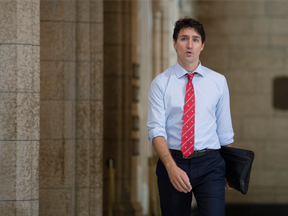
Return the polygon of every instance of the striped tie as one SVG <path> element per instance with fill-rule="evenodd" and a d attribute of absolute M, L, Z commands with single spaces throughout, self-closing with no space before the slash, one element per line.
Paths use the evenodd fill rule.
<path fill-rule="evenodd" d="M 197 73 L 184 75 L 188 77 L 188 82 L 186 86 L 185 104 L 184 107 L 183 120 L 182 133 L 181 150 L 182 152 L 186 158 L 190 156 L 194 151 L 194 147 L 195 137 L 194 135 L 195 131 L 195 95 L 193 86 L 192 82 L 193 76 Z"/>

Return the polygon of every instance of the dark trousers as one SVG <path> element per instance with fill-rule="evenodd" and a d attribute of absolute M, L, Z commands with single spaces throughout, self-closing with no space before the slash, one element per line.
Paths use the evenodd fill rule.
<path fill-rule="evenodd" d="M 193 192 L 196 199 L 200 215 L 203 216 L 225 216 L 225 162 L 218 151 L 201 157 L 190 159 L 184 159 L 179 156 L 173 156 L 174 159 L 178 167 L 185 171 L 189 177 Z M 188 193 L 178 192 L 171 183 L 165 167 L 161 160 L 159 160 L 157 166 L 156 172 L 158 179 L 158 187 L 159 191 L 162 216 L 191 216 L 191 212 L 192 192 Z"/>

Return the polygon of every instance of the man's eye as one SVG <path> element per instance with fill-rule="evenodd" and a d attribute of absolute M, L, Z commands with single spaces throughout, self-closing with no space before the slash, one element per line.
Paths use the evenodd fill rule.
<path fill-rule="evenodd" d="M 187 38 L 182 38 L 181 41 L 185 41 L 186 39 Z"/>
<path fill-rule="evenodd" d="M 198 39 L 194 39 L 194 42 L 198 42 L 199 40 Z"/>

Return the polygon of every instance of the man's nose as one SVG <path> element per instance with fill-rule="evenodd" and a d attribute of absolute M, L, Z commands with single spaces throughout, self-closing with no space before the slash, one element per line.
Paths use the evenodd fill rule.
<path fill-rule="evenodd" d="M 193 46 L 193 42 L 190 38 L 188 41 L 188 45 L 187 43 L 188 48 L 192 48 Z"/>

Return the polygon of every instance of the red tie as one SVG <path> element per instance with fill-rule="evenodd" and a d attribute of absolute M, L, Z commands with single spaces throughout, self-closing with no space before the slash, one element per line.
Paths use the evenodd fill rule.
<path fill-rule="evenodd" d="M 193 86 L 192 82 L 193 76 L 197 73 L 192 73 L 194 74 L 186 74 L 184 75 L 188 77 L 188 82 L 186 86 L 186 91 L 184 108 L 183 119 L 182 133 L 181 150 L 184 155 L 186 158 L 190 156 L 194 151 L 194 147 L 195 137 L 194 135 L 195 131 L 195 95 Z"/>

